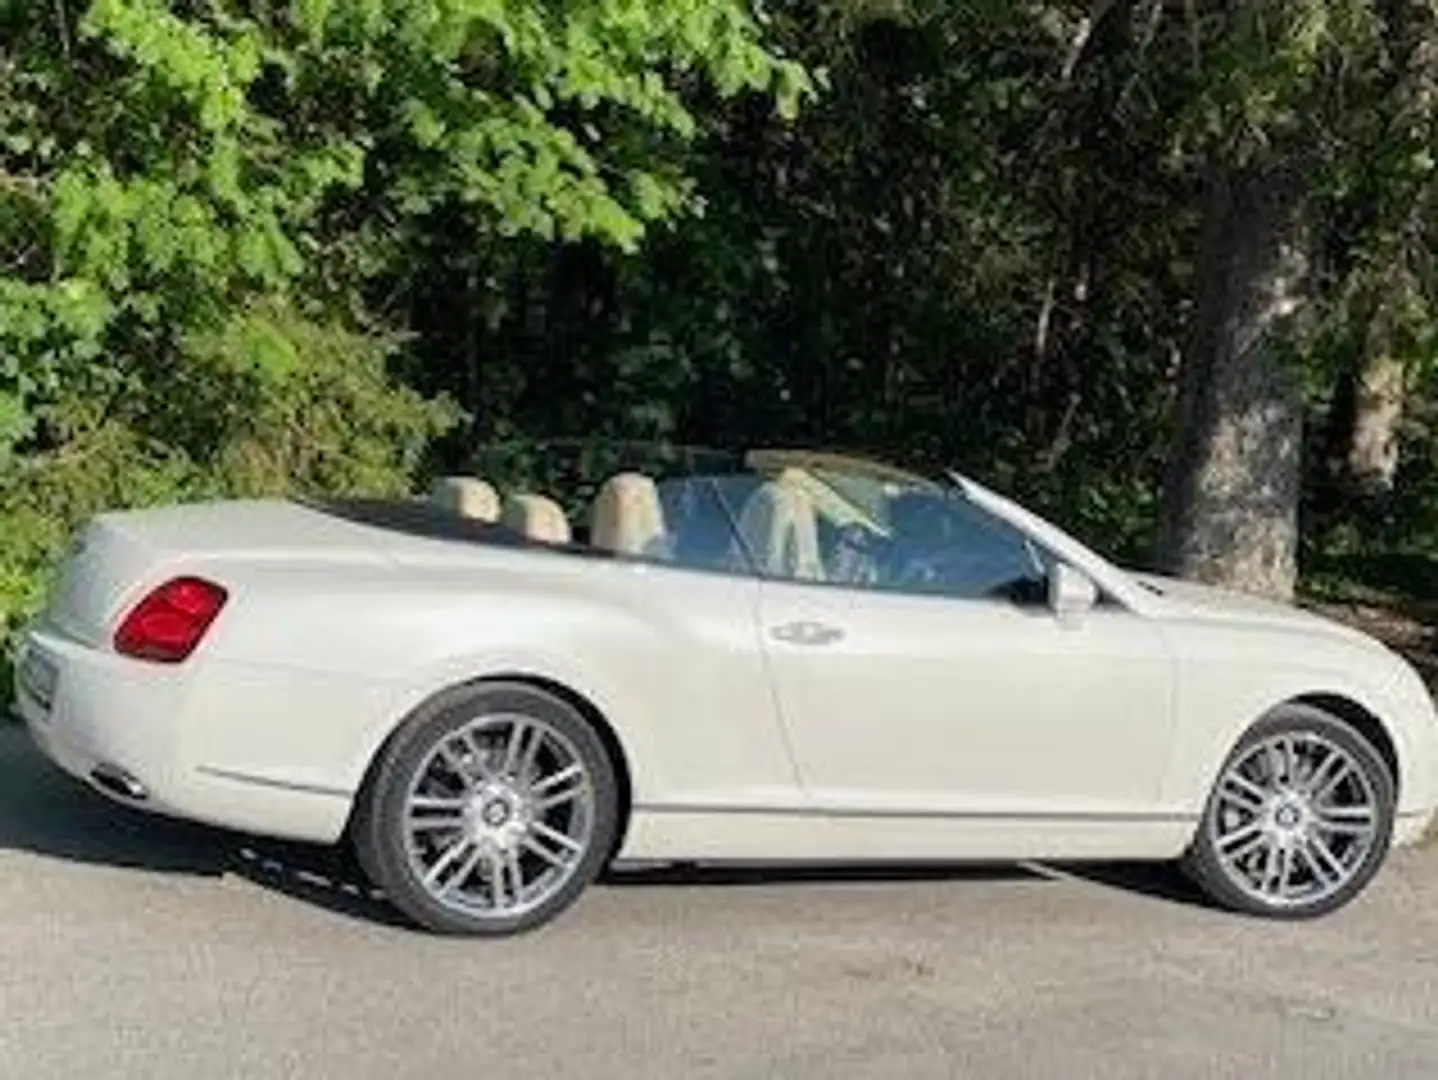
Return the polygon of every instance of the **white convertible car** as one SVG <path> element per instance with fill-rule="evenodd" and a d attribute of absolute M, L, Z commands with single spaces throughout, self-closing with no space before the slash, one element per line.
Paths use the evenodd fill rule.
<path fill-rule="evenodd" d="M 505 490 L 476 477 L 447 479 L 427 501 L 234 501 L 100 515 L 79 536 L 47 609 L 27 635 L 18 670 L 18 706 L 38 745 L 64 769 L 125 804 L 260 834 L 354 846 L 362 866 L 393 903 L 424 927 L 449 933 L 504 934 L 536 926 L 569 905 L 610 859 L 751 861 L 1178 859 L 1215 902 L 1247 913 L 1298 918 L 1334 910 L 1364 889 L 1391 847 L 1420 837 L 1438 802 L 1438 722 L 1431 697 L 1411 667 L 1372 639 L 1293 608 L 1123 570 L 1002 497 L 959 475 L 938 481 L 852 458 L 800 451 L 757 451 L 735 457 L 680 455 L 642 472 L 628 466 L 573 492 Z"/>

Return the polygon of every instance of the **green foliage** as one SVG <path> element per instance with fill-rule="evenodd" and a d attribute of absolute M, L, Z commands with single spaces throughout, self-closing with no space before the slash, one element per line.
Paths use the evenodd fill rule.
<path fill-rule="evenodd" d="M 455 421 L 454 407 L 446 400 L 429 400 L 390 381 L 386 362 L 398 343 L 310 322 L 285 309 L 255 309 L 238 313 L 220 332 L 197 335 L 187 343 L 193 368 L 193 393 L 167 422 L 172 441 L 188 447 L 195 458 L 204 446 L 215 447 L 210 457 L 215 495 L 284 494 L 297 488 L 318 493 L 392 495 L 405 493 L 430 441 Z"/>
<path fill-rule="evenodd" d="M 283 308 L 240 311 L 220 330 L 196 335 L 184 344 L 182 367 L 170 374 L 162 389 L 111 403 L 99 412 L 83 401 L 61 403 L 45 414 L 48 424 L 74 433 L 61 448 L 27 458 L 0 477 L 0 518 L 7 526 L 0 538 L 0 613 L 17 626 L 36 609 L 54 562 L 77 524 L 101 510 L 207 498 L 284 495 L 296 491 L 357 494 L 403 494 L 430 441 L 454 421 L 453 406 L 395 386 L 385 367 L 395 343 L 306 320 Z M 284 373 L 276 377 L 266 370 L 266 353 L 283 356 Z"/>
<path fill-rule="evenodd" d="M 405 146 L 386 148 L 388 211 L 418 216 L 455 201 L 505 236 L 574 239 L 591 236 L 633 252 L 648 226 L 692 205 L 692 192 L 673 151 L 695 135 L 698 125 L 684 91 L 698 77 L 726 98 L 747 90 L 771 95 L 781 113 L 792 113 L 813 88 L 802 67 L 773 55 L 760 44 L 760 27 L 743 3 L 652 0 L 622 4 L 592 2 L 374 3 L 299 4 L 294 19 L 303 36 L 287 57 L 285 81 L 301 116 L 332 139 L 360 147 L 379 133 Z M 337 114 L 330 106 L 336 98 L 351 103 L 351 112 Z"/>
<path fill-rule="evenodd" d="M 1378 60 L 1381 49 L 1380 7 L 1369 0 L 1252 0 L 1236 7 L 1196 6 L 1188 30 L 1196 87 L 1179 129 L 1180 146 L 1244 164 L 1270 153 L 1277 142 L 1302 140 L 1319 152 L 1332 146 L 1323 136 L 1332 115 L 1325 106 L 1341 83 L 1362 75 Z"/>

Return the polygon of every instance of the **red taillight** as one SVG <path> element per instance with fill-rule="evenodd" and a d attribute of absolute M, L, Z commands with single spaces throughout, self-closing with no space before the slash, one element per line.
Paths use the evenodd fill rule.
<path fill-rule="evenodd" d="M 177 663 L 184 660 L 198 644 L 226 601 L 227 593 L 221 586 L 199 578 L 183 577 L 169 581 L 150 592 L 130 610 L 115 633 L 114 646 L 119 653 L 156 662 Z"/>

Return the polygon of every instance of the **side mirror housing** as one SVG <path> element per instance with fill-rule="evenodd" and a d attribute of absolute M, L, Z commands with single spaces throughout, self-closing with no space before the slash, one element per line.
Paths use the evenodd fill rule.
<path fill-rule="evenodd" d="M 1098 600 L 1098 590 L 1096 585 L 1084 572 L 1059 562 L 1052 569 L 1048 577 L 1048 602 L 1050 608 L 1061 622 L 1072 623 L 1080 621 L 1084 615 L 1096 605 Z"/>

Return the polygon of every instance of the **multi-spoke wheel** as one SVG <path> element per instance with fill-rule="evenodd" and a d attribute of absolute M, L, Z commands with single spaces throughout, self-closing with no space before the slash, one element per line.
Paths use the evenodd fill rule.
<path fill-rule="evenodd" d="M 357 810 L 353 839 L 362 865 L 395 905 L 426 928 L 448 933 L 501 934 L 525 930 L 549 919 L 573 901 L 598 872 L 614 840 L 617 796 L 613 769 L 602 743 L 586 720 L 563 700 L 528 685 L 479 683 L 442 694 L 409 719 L 388 746 Z"/>
<path fill-rule="evenodd" d="M 1185 864 L 1197 883 L 1219 904 L 1250 913 L 1293 918 L 1317 916 L 1343 905 L 1360 892 L 1376 872 L 1387 851 L 1393 823 L 1394 782 L 1382 757 L 1362 735 L 1322 711 L 1303 706 L 1285 706 L 1271 714 L 1244 737 L 1222 768 Z"/>

